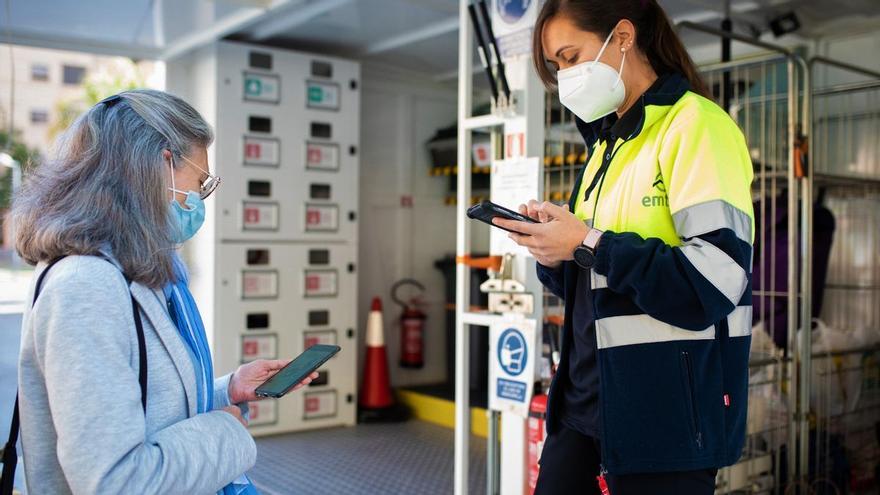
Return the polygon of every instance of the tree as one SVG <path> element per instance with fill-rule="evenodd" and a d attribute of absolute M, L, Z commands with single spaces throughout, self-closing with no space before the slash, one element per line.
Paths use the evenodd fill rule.
<path fill-rule="evenodd" d="M 49 135 L 52 140 L 70 126 L 79 115 L 105 98 L 126 90 L 139 88 L 145 86 L 145 79 L 141 69 L 130 59 L 117 58 L 93 73 L 88 74 L 82 85 L 83 91 L 82 95 L 74 99 L 58 101 L 55 106 L 55 113 L 56 117 L 49 129 Z"/>
<path fill-rule="evenodd" d="M 8 132 L 0 131 L 0 151 L 8 153 L 19 163 L 22 169 L 22 175 L 27 172 L 30 168 L 38 164 L 41 156 L 38 150 L 29 148 L 18 139 L 13 139 L 12 145 L 10 150 Z M 8 209 L 10 205 L 12 197 L 12 172 L 9 168 L 0 166 L 0 226 L 5 222 L 5 213 Z M 0 239 L 3 235 L 3 229 L 0 228 Z"/>
<path fill-rule="evenodd" d="M 32 167 L 39 163 L 41 157 L 39 151 L 28 147 L 17 139 L 13 139 L 11 151 L 8 147 L 8 133 L 4 131 L 0 131 L 0 152 L 9 153 L 20 165 L 24 174 Z M 0 210 L 4 210 L 8 208 L 11 199 L 12 179 L 12 175 L 11 170 L 5 167 L 0 167 Z"/>

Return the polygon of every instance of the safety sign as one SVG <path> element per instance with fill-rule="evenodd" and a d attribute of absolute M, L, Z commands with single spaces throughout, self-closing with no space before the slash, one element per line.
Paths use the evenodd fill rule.
<path fill-rule="evenodd" d="M 241 274 L 241 289 L 242 299 L 272 299 L 278 297 L 278 272 L 274 270 L 243 270 Z"/>
<path fill-rule="evenodd" d="M 536 341 L 535 319 L 510 319 L 493 324 L 490 329 L 490 368 L 489 373 L 490 387 L 490 409 L 505 412 L 510 412 L 526 418 L 535 380 Z"/>
<path fill-rule="evenodd" d="M 304 275 L 304 293 L 305 297 L 331 297 L 336 296 L 338 292 L 337 285 L 338 272 L 335 270 L 305 270 Z"/>
<path fill-rule="evenodd" d="M 278 139 L 272 138 L 264 138 L 249 136 L 244 136 L 243 143 L 243 161 L 244 165 L 270 166 L 275 167 L 280 166 L 280 143 Z"/>
<path fill-rule="evenodd" d="M 340 89 L 338 84 L 332 83 L 313 81 L 306 81 L 307 95 L 307 106 L 311 108 L 333 110 L 338 110 L 340 105 L 339 93 Z"/>
<path fill-rule="evenodd" d="M 265 335 L 248 335 L 242 336 L 241 345 L 241 361 L 244 363 L 259 359 L 275 359 L 277 356 L 277 336 L 273 334 Z"/>
<path fill-rule="evenodd" d="M 307 349 L 315 345 L 336 345 L 337 338 L 335 330 L 324 330 L 320 331 L 312 331 L 304 332 L 304 344 L 303 349 Z"/>
<path fill-rule="evenodd" d="M 270 75 L 258 74 L 250 72 L 244 72 L 244 80 L 243 84 L 244 94 L 244 99 L 248 101 L 252 101 L 272 103 L 278 103 L 280 100 L 280 80 L 278 76 Z"/>
<path fill-rule="evenodd" d="M 502 56 L 505 59 L 530 53 L 532 28 L 536 22 L 538 9 L 541 2 L 537 0 L 494 0 L 494 4 L 492 24 Z"/>
<path fill-rule="evenodd" d="M 336 415 L 337 403 L 337 392 L 334 390 L 329 390 L 325 391 L 304 393 L 304 419 L 315 419 L 319 418 L 332 417 Z"/>
<path fill-rule="evenodd" d="M 338 230 L 338 207 L 335 205 L 327 205 L 307 203 L 305 208 L 306 218 L 305 231 L 310 232 L 332 232 Z"/>
<path fill-rule="evenodd" d="M 489 141 L 474 143 L 472 147 L 473 149 L 473 165 L 476 167 L 487 167 L 491 165 L 492 155 L 492 147 Z"/>
<path fill-rule="evenodd" d="M 279 220 L 278 215 L 278 203 L 272 202 L 242 201 L 242 226 L 243 230 L 278 230 L 278 224 Z"/>
<path fill-rule="evenodd" d="M 339 169 L 339 146 L 335 144 L 308 142 L 306 144 L 306 169 L 317 170 L 335 171 Z"/>

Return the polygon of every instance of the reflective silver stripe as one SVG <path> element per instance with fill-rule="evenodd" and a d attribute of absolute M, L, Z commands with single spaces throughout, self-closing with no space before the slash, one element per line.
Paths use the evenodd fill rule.
<path fill-rule="evenodd" d="M 738 304 L 747 285 L 748 279 L 745 270 L 719 248 L 699 238 L 692 238 L 684 245 L 680 247 L 681 251 L 691 263 L 703 276 L 735 305 Z"/>
<path fill-rule="evenodd" d="M 603 289 L 608 287 L 607 277 L 599 274 L 594 271 L 596 270 L 591 270 L 591 289 Z"/>
<path fill-rule="evenodd" d="M 702 331 L 692 331 L 673 326 L 662 322 L 647 315 L 620 316 L 601 319 L 596 321 L 597 345 L 599 349 L 603 349 L 630 345 L 663 342 L 689 340 L 711 340 L 715 338 L 715 329 L 714 325 Z"/>
<path fill-rule="evenodd" d="M 679 236 L 683 238 L 689 238 L 697 236 L 724 228 L 732 229 L 739 239 L 752 245 L 752 221 L 748 214 L 723 200 L 714 200 L 687 207 L 673 214 L 674 225 Z"/>
<path fill-rule="evenodd" d="M 734 310 L 728 317 L 729 337 L 742 337 L 751 335 L 752 325 L 752 306 L 737 306 Z"/>

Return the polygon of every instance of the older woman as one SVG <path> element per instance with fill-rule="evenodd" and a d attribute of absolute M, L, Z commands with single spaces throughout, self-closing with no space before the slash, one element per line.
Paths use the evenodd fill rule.
<path fill-rule="evenodd" d="M 204 199 L 215 190 L 220 180 L 209 173 L 206 149 L 213 139 L 211 129 L 197 112 L 183 100 L 156 90 L 133 90 L 106 99 L 81 116 L 62 137 L 55 160 L 38 167 L 16 198 L 12 213 L 17 229 L 17 249 L 22 257 L 37 266 L 37 278 L 42 279 L 32 307 L 24 316 L 21 356 L 19 365 L 21 430 L 27 486 L 31 493 L 157 493 L 220 494 L 257 493 L 243 473 L 256 462 L 256 446 L 246 427 L 246 401 L 258 400 L 253 389 L 283 366 L 287 361 L 256 361 L 242 366 L 233 374 L 214 380 L 210 353 L 200 315 L 187 286 L 187 272 L 174 249 L 194 235 L 205 219 Z"/>

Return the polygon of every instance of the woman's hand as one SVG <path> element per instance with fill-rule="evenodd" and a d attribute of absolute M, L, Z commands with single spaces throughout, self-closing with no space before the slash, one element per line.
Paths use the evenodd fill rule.
<path fill-rule="evenodd" d="M 540 209 L 541 203 L 535 200 L 530 200 L 527 204 L 519 206 L 519 212 L 522 214 L 542 223 L 548 222 L 550 218 L 547 213 Z"/>
<path fill-rule="evenodd" d="M 257 397 L 255 393 L 256 388 L 288 364 L 291 360 L 257 360 L 240 366 L 233 375 L 229 384 L 229 396 L 232 403 L 236 404 L 244 402 L 262 400 L 262 397 Z M 293 388 L 296 390 L 307 385 L 313 380 L 318 377 L 318 373 L 314 372 Z"/>
<path fill-rule="evenodd" d="M 238 406 L 234 405 L 233 406 L 229 406 L 222 409 L 223 411 L 228 413 L 234 416 L 242 425 L 246 427 L 248 426 L 248 422 L 244 419 L 242 415 L 241 410 Z"/>
<path fill-rule="evenodd" d="M 493 223 L 499 226 L 514 231 L 508 236 L 519 245 L 527 248 L 530 253 L 541 264 L 550 268 L 556 268 L 564 261 L 572 260 L 574 251 L 583 241 L 589 231 L 587 225 L 569 211 L 567 206 L 561 207 L 549 202 L 539 203 L 533 200 L 527 205 L 520 205 L 520 212 L 541 222 L 537 224 L 533 224 L 500 218 L 494 218 Z"/>

